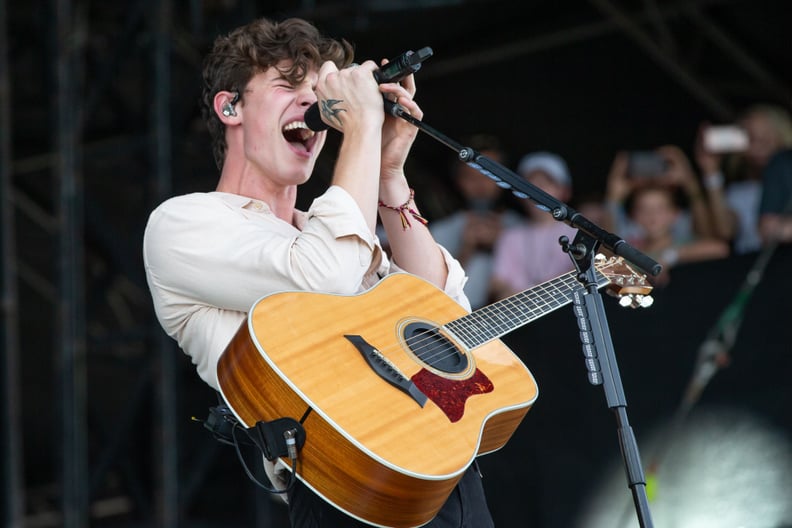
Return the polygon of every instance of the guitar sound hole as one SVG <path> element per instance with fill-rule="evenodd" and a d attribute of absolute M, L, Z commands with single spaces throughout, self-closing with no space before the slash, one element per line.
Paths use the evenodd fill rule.
<path fill-rule="evenodd" d="M 413 353 L 419 360 L 437 370 L 449 373 L 459 373 L 465 371 L 468 366 L 468 358 L 460 352 L 451 341 L 439 333 L 435 327 L 427 324 L 417 322 L 408 324 L 405 328 L 403 335 L 408 346 Z"/>

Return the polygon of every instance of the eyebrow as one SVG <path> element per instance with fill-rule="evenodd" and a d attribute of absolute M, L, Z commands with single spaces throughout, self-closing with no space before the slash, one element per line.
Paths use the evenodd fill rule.
<path fill-rule="evenodd" d="M 274 68 L 277 73 L 277 75 L 272 79 L 275 80 L 284 80 L 288 81 L 288 79 L 286 75 L 279 69 L 278 68 Z"/>
<path fill-rule="evenodd" d="M 271 78 L 270 82 L 274 83 L 279 82 L 284 82 L 293 88 L 295 88 L 302 84 L 303 81 L 297 81 L 296 79 L 290 78 L 286 75 L 279 71 L 278 75 Z"/>

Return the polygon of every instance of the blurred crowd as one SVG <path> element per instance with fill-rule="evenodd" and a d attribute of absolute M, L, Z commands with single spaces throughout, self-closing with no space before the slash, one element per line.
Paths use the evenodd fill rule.
<path fill-rule="evenodd" d="M 772 105 L 758 104 L 746 109 L 733 124 L 700 123 L 694 145 L 661 145 L 649 150 L 615 152 L 603 189 L 589 196 L 575 192 L 572 175 L 562 152 L 528 152 L 511 164 L 498 138 L 482 134 L 468 138 L 465 145 L 512 170 L 543 191 L 574 208 L 593 223 L 613 233 L 663 265 L 663 273 L 650 279 L 657 288 L 669 283 L 675 267 L 689 263 L 752 253 L 770 244 L 792 242 L 792 118 L 786 109 Z M 557 220 L 529 199 L 517 199 L 481 172 L 457 160 L 450 170 L 457 198 L 452 210 L 429 223 L 436 239 L 461 261 L 469 277 L 465 289 L 474 309 L 533 287 L 574 269 L 570 256 L 561 250 L 558 240 L 563 234 L 573 240 L 576 230 Z"/>

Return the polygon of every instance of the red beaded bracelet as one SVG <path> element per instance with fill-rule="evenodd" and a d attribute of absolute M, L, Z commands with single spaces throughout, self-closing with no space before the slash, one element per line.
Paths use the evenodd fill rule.
<path fill-rule="evenodd" d="M 424 225 L 428 225 L 428 221 L 423 217 L 414 209 L 409 206 L 410 202 L 414 200 L 414 190 L 410 187 L 410 194 L 408 200 L 400 206 L 393 206 L 386 204 L 380 199 L 378 203 L 379 207 L 384 207 L 390 209 L 399 213 L 402 224 L 403 230 L 410 229 L 412 226 L 405 212 L 409 212 L 411 216 L 420 222 Z"/>

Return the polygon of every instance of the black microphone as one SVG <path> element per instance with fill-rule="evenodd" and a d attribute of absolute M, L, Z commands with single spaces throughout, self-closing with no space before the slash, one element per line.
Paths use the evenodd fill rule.
<path fill-rule="evenodd" d="M 425 47 L 415 52 L 411 50 L 404 53 L 373 72 L 374 77 L 378 84 L 397 82 L 420 69 L 422 62 L 433 55 L 433 50 L 429 47 Z M 317 132 L 328 129 L 329 125 L 322 121 L 318 103 L 314 103 L 307 110 L 304 117 L 305 122 L 309 129 Z"/>

